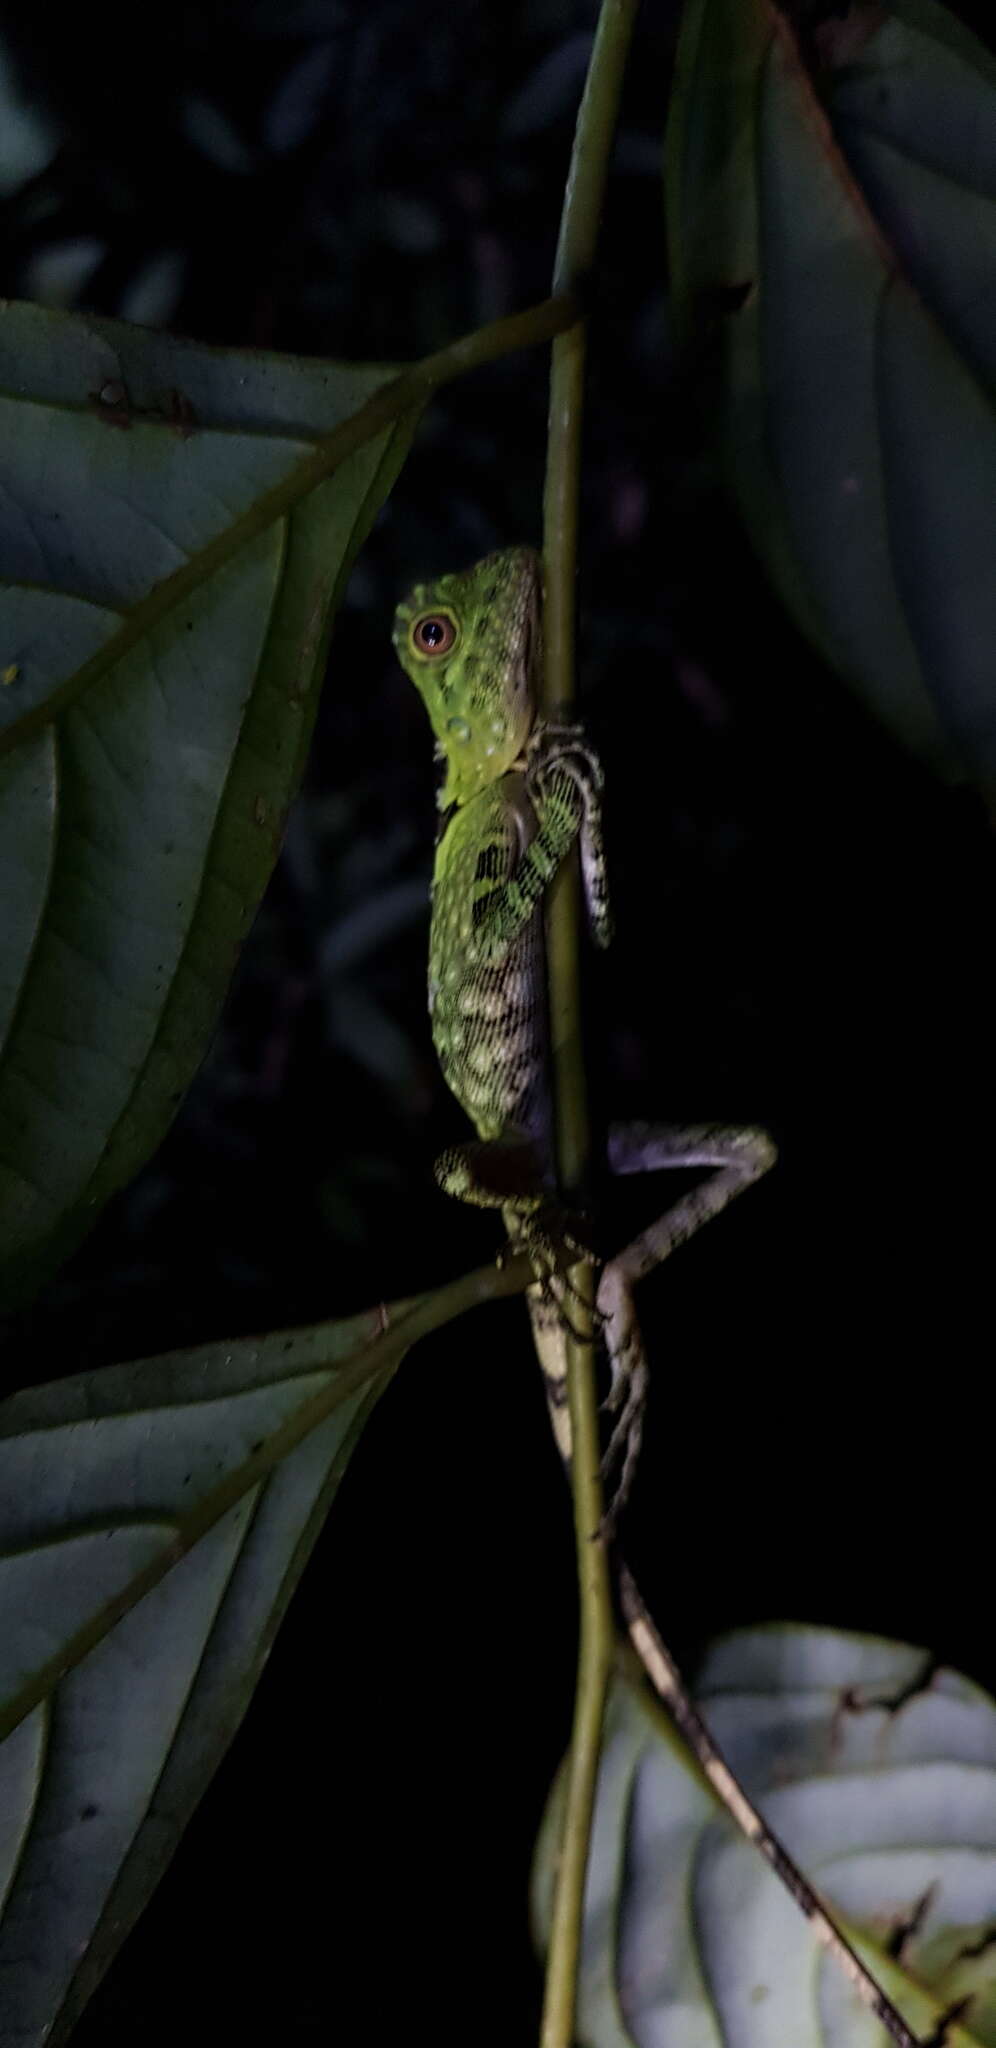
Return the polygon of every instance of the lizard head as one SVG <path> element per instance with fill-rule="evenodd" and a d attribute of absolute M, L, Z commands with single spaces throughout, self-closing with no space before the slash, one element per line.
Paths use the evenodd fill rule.
<path fill-rule="evenodd" d="M 518 547 L 491 554 L 466 571 L 416 586 L 396 611 L 392 638 L 400 660 L 423 698 L 447 772 L 439 798 L 440 809 L 463 803 L 505 773 L 522 752 L 534 721 L 536 672 L 540 656 L 540 562 L 534 550 Z"/>

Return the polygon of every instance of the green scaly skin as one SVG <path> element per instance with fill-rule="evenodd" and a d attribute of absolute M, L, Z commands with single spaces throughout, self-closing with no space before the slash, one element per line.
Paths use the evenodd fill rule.
<path fill-rule="evenodd" d="M 552 877 L 579 837 L 589 918 L 596 943 L 605 945 L 610 935 L 599 801 L 602 771 L 577 727 L 545 727 L 536 714 L 536 687 L 541 656 L 541 572 L 535 552 L 515 547 L 493 554 L 466 571 L 415 587 L 395 613 L 394 643 L 402 664 L 423 697 L 446 771 L 438 802 L 443 815 L 433 878 L 429 997 L 434 1043 L 446 1081 L 473 1123 L 481 1143 L 446 1152 L 435 1168 L 441 1186 L 460 1199 L 500 1208 L 511 1238 L 529 1249 L 541 1274 L 550 1264 L 543 1218 L 555 1208 L 542 902 Z M 529 1308 L 558 1444 L 569 1455 L 563 1325 L 549 1286 L 529 1289 Z"/>

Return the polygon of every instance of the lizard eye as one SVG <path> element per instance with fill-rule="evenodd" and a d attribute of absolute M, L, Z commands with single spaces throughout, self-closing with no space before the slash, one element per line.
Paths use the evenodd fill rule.
<path fill-rule="evenodd" d="M 448 612 L 438 610 L 421 615 L 415 620 L 410 629 L 411 644 L 418 653 L 431 658 L 447 654 L 453 647 L 457 638 L 457 623 Z"/>

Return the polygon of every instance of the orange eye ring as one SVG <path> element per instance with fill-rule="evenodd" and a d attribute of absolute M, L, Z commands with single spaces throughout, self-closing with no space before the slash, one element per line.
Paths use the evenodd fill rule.
<path fill-rule="evenodd" d="M 409 630 L 409 640 L 413 651 L 423 658 L 436 659 L 449 653 L 455 645 L 458 635 L 457 620 L 447 611 L 438 607 L 422 614 L 413 621 Z"/>

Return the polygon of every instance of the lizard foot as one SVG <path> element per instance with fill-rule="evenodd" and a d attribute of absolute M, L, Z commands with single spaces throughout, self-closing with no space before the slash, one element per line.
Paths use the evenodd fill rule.
<path fill-rule="evenodd" d="M 508 1245 L 498 1254 L 499 1264 L 511 1257 L 525 1255 L 530 1259 L 538 1282 L 555 1275 L 577 1297 L 564 1266 L 564 1250 L 570 1254 L 572 1263 L 594 1264 L 595 1256 L 590 1245 L 577 1233 L 583 1229 L 583 1219 L 567 1213 L 556 1204 L 546 1201 L 529 1205 L 505 1204 L 504 1219 L 508 1235 Z"/>
<path fill-rule="evenodd" d="M 563 768 L 576 784 L 580 798 L 584 801 L 590 792 L 597 794 L 602 790 L 604 778 L 598 755 L 588 741 L 580 724 L 569 722 L 543 722 L 535 725 L 526 747 L 527 777 L 541 779 L 557 768 Z"/>
<path fill-rule="evenodd" d="M 599 1319 L 595 1306 L 586 1299 L 565 1274 L 549 1275 L 545 1280 L 537 1283 L 545 1299 L 554 1302 L 558 1321 L 579 1343 L 590 1343 L 598 1333 Z M 584 1326 L 579 1326 L 569 1311 L 568 1304 L 581 1306 L 585 1319 Z"/>
<path fill-rule="evenodd" d="M 629 1497 L 640 1454 L 648 1378 L 644 1363 L 633 1372 L 619 1417 L 610 1435 L 601 1463 L 602 1480 L 609 1482 L 615 1469 L 620 1469 L 600 1526 L 600 1533 L 608 1537 L 612 1534 L 621 1511 Z"/>
<path fill-rule="evenodd" d="M 610 1261 L 604 1268 L 599 1285 L 597 1301 L 611 1376 L 611 1385 L 602 1407 L 615 1418 L 601 1464 L 602 1476 L 608 1480 L 618 1467 L 619 1474 L 599 1532 L 609 1537 L 630 1492 L 639 1457 L 649 1376 L 643 1341 L 636 1314 L 632 1288 L 619 1264 Z"/>
<path fill-rule="evenodd" d="M 550 1206 L 541 1214 L 505 1214 L 510 1243 L 497 1254 L 500 1266 L 516 1255 L 525 1254 L 532 1264 L 536 1285 L 545 1301 L 554 1303 L 559 1319 L 579 1342 L 590 1341 L 591 1327 L 579 1327 L 568 1310 L 576 1305 L 599 1331 L 603 1319 L 596 1305 L 580 1291 L 563 1265 L 564 1250 L 571 1254 L 573 1263 L 595 1264 L 594 1255 L 589 1244 L 577 1235 L 571 1225 L 583 1227 L 579 1218 L 565 1217 L 563 1210 Z"/>

